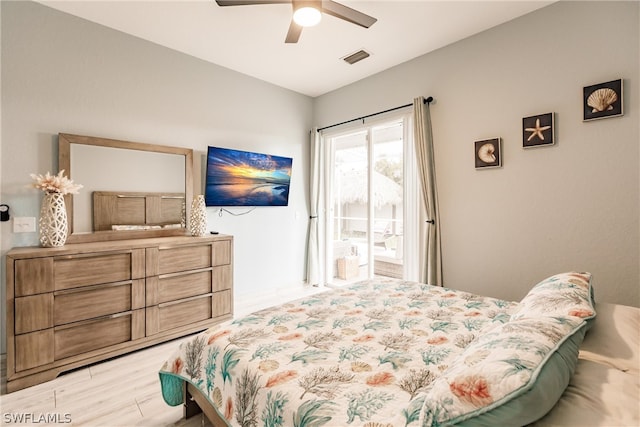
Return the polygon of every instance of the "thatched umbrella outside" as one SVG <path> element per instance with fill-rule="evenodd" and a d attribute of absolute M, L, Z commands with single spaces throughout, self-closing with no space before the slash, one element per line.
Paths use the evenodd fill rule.
<path fill-rule="evenodd" d="M 366 204 L 368 200 L 368 171 L 365 169 L 353 169 L 343 171 L 339 174 L 340 180 L 336 188 L 336 198 L 339 202 L 337 216 L 342 217 L 343 206 L 350 204 Z M 375 209 L 379 209 L 390 204 L 393 208 L 393 231 L 395 234 L 395 219 L 396 205 L 401 204 L 403 199 L 403 189 L 399 184 L 386 176 L 376 171 L 373 171 L 373 201 Z"/>
<path fill-rule="evenodd" d="M 367 170 L 350 170 L 342 172 L 340 178 L 339 193 L 338 197 L 341 204 L 356 203 L 366 204 L 368 197 L 367 190 L 367 182 L 368 178 Z M 398 183 L 376 171 L 373 171 L 373 180 L 374 206 L 377 210 L 386 205 L 396 205 L 402 203 L 403 193 L 402 188 Z"/>

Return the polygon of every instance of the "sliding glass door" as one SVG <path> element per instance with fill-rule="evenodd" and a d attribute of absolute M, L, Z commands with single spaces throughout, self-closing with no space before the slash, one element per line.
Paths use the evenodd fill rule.
<path fill-rule="evenodd" d="M 405 200 L 408 194 L 405 188 L 406 172 L 411 174 L 414 168 L 407 168 L 405 159 L 407 152 L 407 117 L 403 116 L 368 125 L 346 132 L 324 137 L 329 144 L 328 196 L 327 235 L 327 269 L 329 281 L 337 284 L 370 278 L 375 275 L 401 278 L 405 278 L 405 223 L 406 219 Z"/>

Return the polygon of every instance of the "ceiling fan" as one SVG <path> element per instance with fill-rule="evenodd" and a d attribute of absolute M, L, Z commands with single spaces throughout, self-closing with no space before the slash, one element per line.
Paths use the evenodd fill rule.
<path fill-rule="evenodd" d="M 331 0 L 227 0 L 215 0 L 219 6 L 263 5 L 266 4 L 292 4 L 293 10 L 293 17 L 287 34 L 285 39 L 285 43 L 297 43 L 300 37 L 303 27 L 316 25 L 320 21 L 322 12 L 368 29 L 377 19 L 344 5 Z"/>

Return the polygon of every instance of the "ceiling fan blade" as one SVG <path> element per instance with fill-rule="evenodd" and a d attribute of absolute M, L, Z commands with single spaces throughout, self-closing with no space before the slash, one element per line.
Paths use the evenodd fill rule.
<path fill-rule="evenodd" d="M 223 6 L 234 6 L 249 5 L 272 4 L 284 4 L 291 3 L 291 0 L 215 0 L 218 5 L 222 7 Z"/>
<path fill-rule="evenodd" d="M 366 28 L 368 28 L 375 23 L 377 19 L 351 8 L 331 0 L 322 0 L 322 11 L 328 14 Z"/>
<path fill-rule="evenodd" d="M 300 37 L 303 27 L 299 25 L 292 20 L 287 34 L 285 39 L 285 43 L 297 43 Z"/>

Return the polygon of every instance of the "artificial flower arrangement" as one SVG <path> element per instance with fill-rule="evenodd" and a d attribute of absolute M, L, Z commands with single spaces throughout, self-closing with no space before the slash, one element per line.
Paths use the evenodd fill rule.
<path fill-rule="evenodd" d="M 79 189 L 83 187 L 81 184 L 74 184 L 72 180 L 64 176 L 64 170 L 62 170 L 56 175 L 52 175 L 48 172 L 44 175 L 29 174 L 34 181 L 33 187 L 41 190 L 48 194 L 57 193 L 62 195 L 71 194 L 78 194 Z"/>

